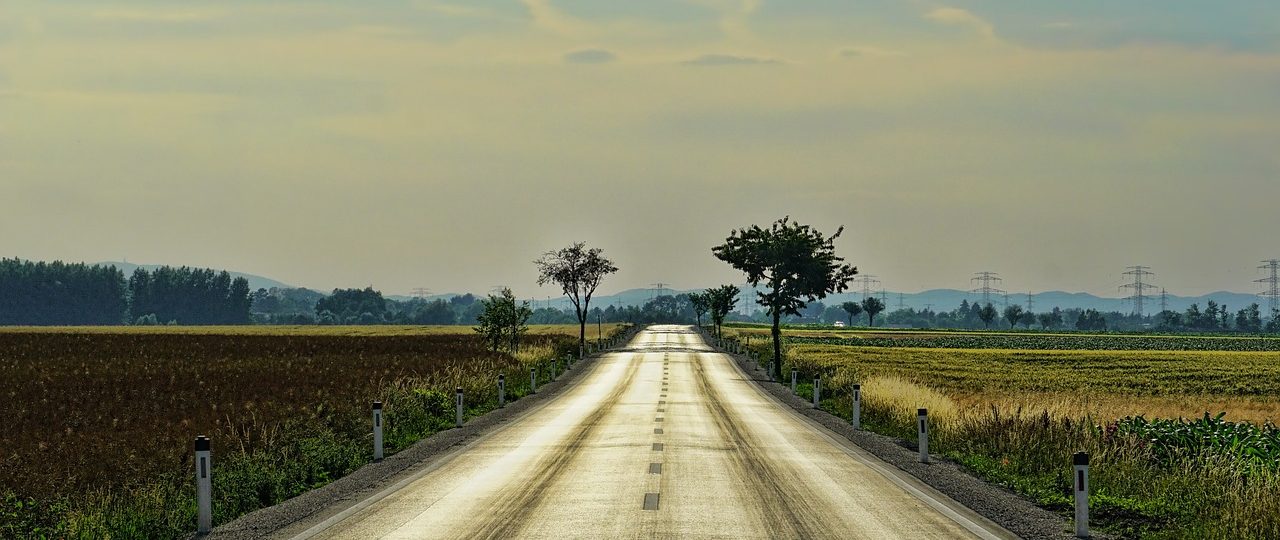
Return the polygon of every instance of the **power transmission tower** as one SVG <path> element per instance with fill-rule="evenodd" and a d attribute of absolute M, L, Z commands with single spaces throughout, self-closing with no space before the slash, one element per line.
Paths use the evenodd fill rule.
<path fill-rule="evenodd" d="M 413 296 L 419 299 L 425 299 L 432 293 L 429 289 L 421 287 L 417 287 L 412 290 Z"/>
<path fill-rule="evenodd" d="M 887 302 L 887 291 L 882 288 L 879 293 L 879 298 L 880 296 L 881 303 L 887 307 L 888 303 Z"/>
<path fill-rule="evenodd" d="M 1254 282 L 1263 283 L 1267 289 L 1258 295 L 1268 299 L 1269 303 L 1270 312 L 1273 316 L 1280 308 L 1280 259 L 1263 260 L 1263 265 L 1257 268 L 1262 269 L 1269 270 L 1269 277 L 1257 280 Z"/>
<path fill-rule="evenodd" d="M 971 290 L 970 293 L 981 293 L 983 305 L 990 304 L 990 297 L 992 293 L 999 294 L 1006 294 L 1006 291 L 992 287 L 992 284 L 998 284 L 1003 281 L 996 272 L 983 271 L 975 273 L 975 277 L 971 279 L 971 283 L 977 281 L 980 285 L 976 288 Z"/>
<path fill-rule="evenodd" d="M 1131 289 L 1134 293 L 1125 299 L 1134 301 L 1134 314 L 1140 316 L 1144 316 L 1144 303 L 1147 296 L 1146 291 L 1157 288 L 1153 284 L 1146 282 L 1144 278 L 1156 275 L 1149 271 L 1150 267 L 1140 265 L 1127 267 L 1127 271 L 1122 274 L 1133 277 L 1133 283 L 1125 284 L 1120 287 L 1120 289 Z"/>
<path fill-rule="evenodd" d="M 1030 290 L 1026 295 L 1026 310 L 1032 313 L 1034 304 L 1033 299 L 1033 294 Z"/>
<path fill-rule="evenodd" d="M 898 295 L 898 302 L 897 306 L 899 311 L 905 310 L 906 308 L 904 300 L 904 294 L 900 292 Z"/>
<path fill-rule="evenodd" d="M 1003 308 L 1007 309 L 1009 306 L 1009 295 L 1006 291 L 1003 295 Z"/>
<path fill-rule="evenodd" d="M 660 282 L 651 284 L 651 300 L 655 299 L 655 297 L 661 295 L 661 291 L 665 289 L 668 284 Z"/>
<path fill-rule="evenodd" d="M 1160 302 L 1161 304 L 1161 313 L 1168 312 L 1168 296 L 1167 291 L 1163 288 L 1161 288 Z"/>
<path fill-rule="evenodd" d="M 873 284 L 878 285 L 880 281 L 876 279 L 874 275 L 862 275 L 854 280 L 861 285 L 863 299 L 865 300 L 872 295 L 873 288 Z"/>

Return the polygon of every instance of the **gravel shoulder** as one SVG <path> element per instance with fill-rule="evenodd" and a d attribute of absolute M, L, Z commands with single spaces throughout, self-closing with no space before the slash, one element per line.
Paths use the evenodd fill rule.
<path fill-rule="evenodd" d="M 933 454 L 929 465 L 918 462 L 918 453 L 903 440 L 862 430 L 854 430 L 847 421 L 824 411 L 812 408 L 811 402 L 792 394 L 788 386 L 770 381 L 765 370 L 746 357 L 721 351 L 735 360 L 743 372 L 764 391 L 802 415 L 816 422 L 838 436 L 846 439 L 881 460 L 907 473 L 951 499 L 1020 537 L 1030 539 L 1067 539 L 1076 538 L 1067 519 L 1040 507 L 1030 500 L 1006 488 L 988 483 L 972 475 L 960 465 Z M 1109 539 L 1106 535 L 1094 533 L 1094 539 Z"/>
<path fill-rule="evenodd" d="M 443 464 L 476 441 L 495 431 L 508 422 L 515 422 L 540 409 L 562 392 L 579 384 L 585 374 L 593 370 L 601 353 L 596 353 L 579 362 L 555 381 L 541 385 L 536 393 L 508 403 L 506 407 L 471 419 L 462 427 L 438 432 L 379 462 L 371 463 L 336 481 L 273 506 L 255 511 L 217 527 L 209 535 L 191 537 L 237 540 L 270 537 L 290 537 L 360 501 L 375 495 L 386 488 L 410 477 L 422 470 Z M 612 349 L 606 353 L 625 349 Z"/>

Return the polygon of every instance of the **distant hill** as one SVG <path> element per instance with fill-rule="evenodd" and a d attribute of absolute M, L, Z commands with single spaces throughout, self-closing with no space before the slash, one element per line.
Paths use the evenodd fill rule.
<path fill-rule="evenodd" d="M 251 274 L 229 271 L 229 273 L 233 278 L 238 277 L 243 277 L 248 281 L 251 290 L 256 290 L 260 288 L 270 289 L 273 288 L 294 288 L 293 286 L 268 278 Z M 126 280 L 137 268 L 141 268 L 151 271 L 166 265 L 141 265 L 125 262 L 121 262 L 107 261 L 109 262 L 90 263 L 105 266 L 114 266 L 120 270 L 125 274 Z"/>

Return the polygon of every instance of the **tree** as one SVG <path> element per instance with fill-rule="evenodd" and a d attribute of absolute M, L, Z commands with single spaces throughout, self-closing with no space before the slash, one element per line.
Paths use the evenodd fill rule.
<path fill-rule="evenodd" d="M 520 337 L 527 332 L 527 322 L 532 314 L 528 301 L 518 303 L 510 288 L 503 288 L 499 296 L 490 295 L 487 299 L 481 300 L 483 307 L 475 331 L 481 335 L 487 344 L 497 351 L 505 341 L 510 351 L 514 355 L 518 350 Z"/>
<path fill-rule="evenodd" d="M 1006 306 L 1003 312 L 1005 320 L 1010 323 L 1010 329 L 1013 329 L 1021 319 L 1024 311 L 1021 305 L 1015 304 L 1011 304 Z"/>
<path fill-rule="evenodd" d="M 874 326 L 874 317 L 885 309 L 885 304 L 879 299 L 875 297 L 866 297 L 861 304 L 862 310 L 868 315 L 868 326 L 870 327 Z"/>
<path fill-rule="evenodd" d="M 609 259 L 603 257 L 601 248 L 587 248 L 585 242 L 577 242 L 568 247 L 546 253 L 539 259 L 534 262 L 539 271 L 538 285 L 553 283 L 558 284 L 574 306 L 575 314 L 580 326 L 579 341 L 579 356 L 585 356 L 585 331 L 591 298 L 604 277 L 619 270 Z"/>
<path fill-rule="evenodd" d="M 1052 316 L 1049 312 L 1039 313 L 1041 314 L 1036 315 L 1036 320 L 1041 326 L 1043 330 L 1047 330 L 1052 323 Z"/>
<path fill-rule="evenodd" d="M 709 298 L 707 293 L 689 293 L 688 297 L 691 305 L 694 311 L 697 325 L 701 328 L 701 317 L 710 310 Z"/>
<path fill-rule="evenodd" d="M 1255 303 L 1238 312 L 1236 316 L 1236 327 L 1239 332 L 1260 333 L 1263 329 L 1263 325 L 1260 312 L 1260 306 Z"/>
<path fill-rule="evenodd" d="M 711 289 L 707 289 L 704 293 L 708 299 L 710 309 L 710 313 L 715 331 L 716 337 L 722 337 L 722 326 L 724 319 L 736 306 L 740 292 L 739 288 L 733 285 L 723 285 L 719 287 Z"/>
<path fill-rule="evenodd" d="M 1107 327 L 1106 321 L 1103 315 L 1095 309 L 1086 309 L 1079 317 L 1076 322 L 1076 329 L 1084 331 L 1105 331 Z"/>
<path fill-rule="evenodd" d="M 984 324 L 987 329 L 989 329 L 991 324 L 997 317 L 998 313 L 992 304 L 988 303 L 978 311 L 978 317 Z"/>
<path fill-rule="evenodd" d="M 1037 322 L 1037 317 L 1034 313 L 1029 311 L 1025 311 L 1019 320 L 1019 324 L 1021 324 L 1029 330 L 1031 326 Z"/>
<path fill-rule="evenodd" d="M 746 274 L 748 283 L 754 287 L 764 281 L 768 290 L 757 293 L 758 303 L 765 307 L 772 320 L 771 336 L 773 343 L 775 377 L 781 378 L 781 316 L 789 314 L 798 316 L 801 309 L 809 302 L 825 298 L 827 294 L 846 291 L 849 282 L 857 272 L 855 267 L 842 263 L 843 259 L 835 255 L 834 241 L 844 231 L 842 226 L 830 238 L 809 226 L 790 221 L 789 216 L 774 222 L 770 228 L 765 229 L 757 225 L 733 231 L 723 244 L 712 249 L 714 256 Z"/>
<path fill-rule="evenodd" d="M 853 327 L 853 318 L 859 315 L 863 310 L 860 303 L 852 301 L 842 302 L 841 307 L 848 315 L 848 325 Z"/>

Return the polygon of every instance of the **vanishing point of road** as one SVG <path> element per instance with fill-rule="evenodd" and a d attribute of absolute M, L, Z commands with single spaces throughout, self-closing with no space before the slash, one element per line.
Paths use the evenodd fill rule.
<path fill-rule="evenodd" d="M 588 370 L 557 396 L 451 452 L 421 466 L 413 475 L 371 496 L 323 512 L 319 522 L 298 524 L 286 537 L 323 539 L 514 538 L 1009 538 L 1013 535 L 799 414 L 756 386 L 730 357 L 712 350 L 691 326 L 654 326 L 636 336 L 629 344 L 582 366 Z"/>

